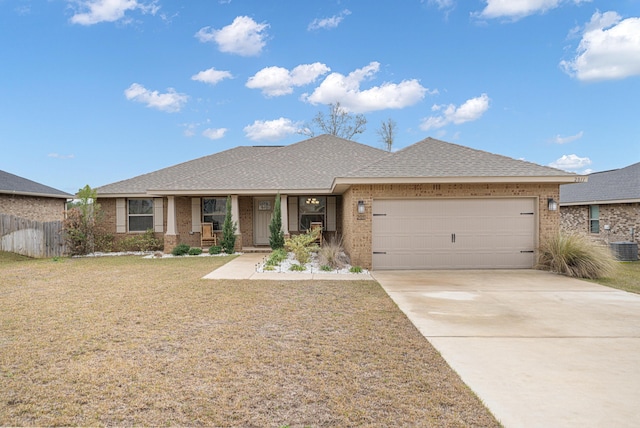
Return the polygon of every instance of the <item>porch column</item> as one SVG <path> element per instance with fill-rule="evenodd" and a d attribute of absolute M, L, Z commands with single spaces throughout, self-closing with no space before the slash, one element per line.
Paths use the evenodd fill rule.
<path fill-rule="evenodd" d="M 176 217 L 176 213 L 175 196 L 168 196 L 167 211 L 167 229 L 164 238 L 164 253 L 170 253 L 178 244 L 177 226 Z"/>
<path fill-rule="evenodd" d="M 285 236 L 289 236 L 288 223 L 288 195 L 281 195 L 280 198 L 281 198 L 280 203 L 281 201 L 281 217 L 282 229 Z"/>
<path fill-rule="evenodd" d="M 237 236 L 241 234 L 240 223 L 239 206 L 238 195 L 231 195 L 231 199 L 232 207 L 231 206 L 232 221 L 236 223 L 237 227 L 236 232 Z"/>

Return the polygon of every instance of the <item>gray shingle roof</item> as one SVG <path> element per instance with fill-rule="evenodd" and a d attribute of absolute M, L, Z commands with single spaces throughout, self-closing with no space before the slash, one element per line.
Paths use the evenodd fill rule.
<path fill-rule="evenodd" d="M 614 170 L 594 173 L 588 175 L 588 181 L 584 183 L 568 184 L 560 186 L 560 204 L 568 204 L 629 200 L 640 201 L 640 162 L 623 168 Z"/>
<path fill-rule="evenodd" d="M 323 191 L 329 191 L 336 176 L 343 175 L 388 156 L 387 152 L 362 144 L 329 135 L 322 135 L 245 159 L 241 162 L 218 169 L 211 169 L 198 174 L 192 174 L 184 179 L 153 187 L 149 190 L 173 191 L 204 190 L 208 189 L 225 190 L 304 190 L 311 189 Z"/>
<path fill-rule="evenodd" d="M 18 176 L 4 171 L 0 170 L 0 193 L 5 194 L 31 195 L 65 199 L 72 198 L 72 195 L 56 189 Z"/>
<path fill-rule="evenodd" d="M 225 168 L 252 157 L 258 157 L 277 149 L 281 146 L 269 146 L 255 147 L 241 146 L 235 148 L 182 163 L 145 174 L 96 188 L 98 194 L 143 194 L 152 188 L 156 189 L 193 176 L 198 176 Z"/>
<path fill-rule="evenodd" d="M 431 138 L 427 138 L 346 176 L 364 178 L 383 178 L 400 177 L 407 178 L 430 177 L 532 177 L 571 176 L 576 175 L 561 170 L 511 158 L 450 143 Z"/>

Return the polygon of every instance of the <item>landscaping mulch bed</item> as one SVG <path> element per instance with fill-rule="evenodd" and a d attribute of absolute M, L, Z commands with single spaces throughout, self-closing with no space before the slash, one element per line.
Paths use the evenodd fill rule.
<path fill-rule="evenodd" d="M 229 258 L 203 258 L 145 259 L 138 257 L 44 260 L 3 259 L 0 254 L 0 426 L 100 425 L 281 427 L 286 426 L 499 426 L 495 419 L 374 281 L 216 281 L 200 279 Z"/>

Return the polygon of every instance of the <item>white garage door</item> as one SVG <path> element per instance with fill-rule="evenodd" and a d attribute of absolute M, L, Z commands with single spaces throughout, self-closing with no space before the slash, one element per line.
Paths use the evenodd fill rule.
<path fill-rule="evenodd" d="M 449 199 L 373 200 L 372 234 L 373 268 L 378 270 L 389 269 L 480 269 L 503 268 L 532 268 L 535 262 L 536 224 L 535 199 L 530 198 L 490 199 Z"/>

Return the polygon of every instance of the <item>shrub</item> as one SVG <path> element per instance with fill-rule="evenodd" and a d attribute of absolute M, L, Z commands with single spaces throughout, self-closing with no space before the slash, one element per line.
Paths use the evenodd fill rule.
<path fill-rule="evenodd" d="M 264 265 L 272 266 L 276 266 L 279 265 L 282 261 L 286 260 L 288 256 L 287 252 L 286 252 L 283 248 L 272 251 Z"/>
<path fill-rule="evenodd" d="M 77 193 L 79 201 L 77 205 L 67 211 L 67 216 L 63 223 L 65 231 L 65 239 L 68 250 L 72 255 L 83 255 L 96 251 L 96 234 L 98 226 L 102 217 L 100 206 L 97 202 L 97 192 L 87 185 L 81 189 Z"/>
<path fill-rule="evenodd" d="M 163 241 L 155 236 L 153 229 L 148 229 L 144 234 L 128 236 L 117 243 L 117 248 L 121 251 L 154 251 L 163 249 Z"/>
<path fill-rule="evenodd" d="M 354 273 L 362 273 L 363 271 L 363 269 L 359 266 L 352 266 L 349 270 L 349 272 Z"/>
<path fill-rule="evenodd" d="M 544 243 L 539 252 L 538 268 L 543 269 L 573 277 L 593 279 L 611 276 L 615 271 L 617 265 L 609 249 L 595 243 L 585 236 L 573 234 L 568 235 L 558 234 Z"/>
<path fill-rule="evenodd" d="M 269 227 L 270 231 L 270 235 L 269 239 L 270 245 L 273 250 L 279 249 L 284 247 L 284 233 L 282 229 L 281 206 L 281 200 L 279 192 L 276 196 L 272 218 Z"/>
<path fill-rule="evenodd" d="M 189 253 L 190 247 L 189 245 L 185 244 L 180 244 L 173 248 L 173 249 L 171 253 L 175 256 L 183 256 Z"/>
<path fill-rule="evenodd" d="M 194 256 L 196 256 L 202 254 L 203 250 L 201 248 L 195 247 L 193 247 L 188 250 L 188 254 Z"/>
<path fill-rule="evenodd" d="M 223 249 L 219 246 L 215 245 L 213 246 L 211 246 L 208 251 L 210 255 L 211 254 L 220 254 L 222 250 Z"/>
<path fill-rule="evenodd" d="M 226 254 L 233 254 L 235 251 L 235 244 L 236 238 L 235 233 L 237 229 L 236 223 L 232 219 L 231 203 L 231 198 L 232 197 L 228 196 L 226 202 L 226 212 L 225 219 L 223 225 L 223 229 L 221 245 L 224 250 Z"/>
<path fill-rule="evenodd" d="M 322 265 L 319 269 L 325 272 L 329 272 L 333 270 L 331 266 L 326 265 Z"/>
<path fill-rule="evenodd" d="M 334 237 L 333 236 L 330 240 L 325 242 L 318 252 L 318 260 L 321 266 L 327 265 L 330 270 L 343 268 L 350 263 L 349 258 L 345 253 L 342 244 L 342 240 Z"/>
<path fill-rule="evenodd" d="M 322 230 L 318 229 L 310 230 L 303 234 L 295 235 L 285 241 L 285 249 L 294 253 L 295 258 L 301 264 L 309 263 L 311 252 L 313 251 L 317 251 L 319 248 L 315 242 L 319 237 Z"/>
<path fill-rule="evenodd" d="M 305 271 L 306 269 L 307 268 L 303 265 L 299 264 L 292 264 L 289 269 L 291 271 Z"/>

